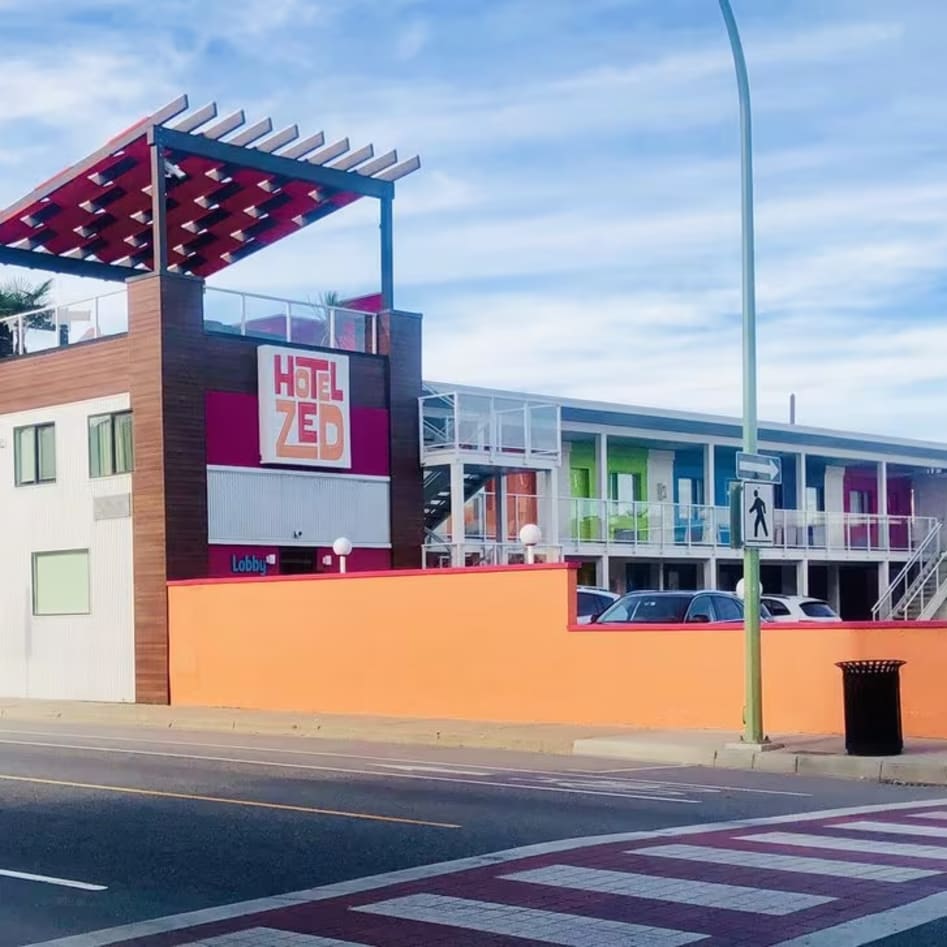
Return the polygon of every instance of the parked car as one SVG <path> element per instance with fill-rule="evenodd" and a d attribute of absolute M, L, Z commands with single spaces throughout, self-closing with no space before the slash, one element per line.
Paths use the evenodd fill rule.
<path fill-rule="evenodd" d="M 743 601 L 733 593 L 717 591 L 635 591 L 625 595 L 593 619 L 595 623 L 686 623 L 743 622 Z M 764 621 L 771 620 L 767 608 L 761 604 L 761 616 Z"/>
<path fill-rule="evenodd" d="M 602 612 L 620 598 L 618 595 L 608 590 L 592 587 L 580 586 L 578 589 L 577 620 L 579 624 L 586 624 L 596 615 Z"/>
<path fill-rule="evenodd" d="M 764 595 L 761 600 L 765 605 L 772 616 L 773 621 L 780 622 L 804 622 L 808 621 L 833 622 L 841 622 L 841 618 L 828 603 L 822 600 L 805 596 L 791 595 Z"/>

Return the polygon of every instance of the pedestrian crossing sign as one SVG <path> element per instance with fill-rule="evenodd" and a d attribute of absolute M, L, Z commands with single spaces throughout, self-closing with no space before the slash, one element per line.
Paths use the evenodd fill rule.
<path fill-rule="evenodd" d="M 775 489 L 773 484 L 756 482 L 744 484 L 742 492 L 743 521 L 742 526 L 742 538 L 744 546 L 772 546 L 774 542 L 774 511 Z"/>

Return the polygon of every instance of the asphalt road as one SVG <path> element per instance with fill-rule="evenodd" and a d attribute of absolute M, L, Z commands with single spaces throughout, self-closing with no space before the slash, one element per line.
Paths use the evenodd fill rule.
<path fill-rule="evenodd" d="M 62 936 L 536 842 L 938 797 L 943 791 L 821 779 L 488 751 L 451 750 L 331 741 L 69 726 L 0 723 L 0 947 L 33 944 Z"/>

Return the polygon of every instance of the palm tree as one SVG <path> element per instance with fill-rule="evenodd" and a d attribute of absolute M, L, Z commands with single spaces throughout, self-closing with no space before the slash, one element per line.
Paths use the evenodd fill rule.
<path fill-rule="evenodd" d="M 29 329 L 54 330 L 54 319 L 49 298 L 52 280 L 48 280 L 32 286 L 17 279 L 0 286 L 0 320 L 5 317 L 30 312 L 23 320 L 23 332 Z M 0 321 L 0 357 L 8 356 L 14 353 L 14 326 L 8 321 Z"/>

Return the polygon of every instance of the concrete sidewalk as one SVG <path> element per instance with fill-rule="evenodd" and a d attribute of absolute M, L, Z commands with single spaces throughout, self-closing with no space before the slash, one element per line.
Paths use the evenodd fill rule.
<path fill-rule="evenodd" d="M 550 724 L 513 724 L 492 722 L 349 715 L 319 715 L 220 708 L 197 708 L 84 702 L 0 699 L 0 728 L 5 721 L 150 728 L 440 746 L 494 749 L 616 758 L 623 760 L 753 770 L 772 773 L 814 775 L 885 782 L 947 785 L 947 741 L 906 740 L 903 755 L 894 757 L 855 757 L 846 755 L 842 736 L 776 735 L 772 739 L 782 747 L 762 752 L 738 748 L 739 733 L 718 731 L 645 731 L 619 727 L 591 727 Z"/>

